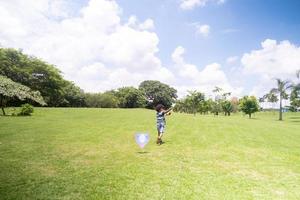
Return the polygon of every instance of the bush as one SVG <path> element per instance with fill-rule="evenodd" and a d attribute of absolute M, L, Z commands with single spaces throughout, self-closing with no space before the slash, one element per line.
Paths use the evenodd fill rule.
<path fill-rule="evenodd" d="M 34 107 L 31 105 L 27 103 L 22 105 L 19 113 L 17 114 L 23 116 L 27 116 L 31 115 L 34 111 Z"/>

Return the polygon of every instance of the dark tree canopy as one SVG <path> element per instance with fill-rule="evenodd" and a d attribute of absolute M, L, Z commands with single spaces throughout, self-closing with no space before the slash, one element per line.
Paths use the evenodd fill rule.
<path fill-rule="evenodd" d="M 177 97 L 177 90 L 173 88 L 166 84 L 162 83 L 158 81 L 150 80 L 145 80 L 147 81 L 143 81 L 139 86 L 139 88 L 144 94 L 149 101 L 148 105 L 147 106 L 148 108 L 152 108 L 156 105 L 159 104 L 163 104 L 164 106 L 168 108 L 172 106 L 172 105 L 175 101 Z"/>
<path fill-rule="evenodd" d="M 109 92 L 101 93 L 86 93 L 85 96 L 86 105 L 89 107 L 107 108 L 117 108 L 119 104 L 119 100 L 117 98 L 112 92 L 108 91 Z"/>
<path fill-rule="evenodd" d="M 20 51 L 14 49 L 10 49 L 0 48 L 0 74 L 9 78 L 14 81 L 22 84 L 29 87 L 33 90 L 39 91 L 49 106 L 81 106 L 82 104 L 83 92 L 71 82 L 66 80 L 62 77 L 61 73 L 56 67 L 41 60 L 37 58 L 25 55 Z M 74 97 L 70 98 L 70 95 L 74 95 Z"/>
<path fill-rule="evenodd" d="M 143 93 L 143 92 L 133 87 L 121 87 L 123 88 L 119 88 L 115 93 L 116 96 L 119 100 L 119 107 L 124 108 L 140 108 L 145 107 L 146 103 L 146 98 Z"/>

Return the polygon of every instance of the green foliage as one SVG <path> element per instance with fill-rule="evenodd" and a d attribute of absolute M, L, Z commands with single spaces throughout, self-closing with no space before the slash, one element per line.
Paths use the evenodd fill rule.
<path fill-rule="evenodd" d="M 34 57 L 25 55 L 20 51 L 13 49 L 8 49 L 0 48 L 0 75 L 6 76 L 14 81 L 26 86 L 34 90 L 39 91 L 49 106 L 80 106 L 84 103 L 82 101 L 83 95 L 82 91 L 72 83 L 63 79 L 60 71 L 54 66 Z"/>
<path fill-rule="evenodd" d="M 215 114 L 213 115 L 219 115 L 220 112 L 222 112 L 222 106 L 220 101 L 213 101 L 211 107 L 211 112 Z"/>
<path fill-rule="evenodd" d="M 185 103 L 185 107 L 186 105 L 187 109 L 189 112 L 190 113 L 196 114 L 196 113 L 198 110 L 202 101 L 204 101 L 205 95 L 203 93 L 195 91 L 188 91 L 189 94 L 187 96 L 184 101 Z"/>
<path fill-rule="evenodd" d="M 221 106 L 222 104 L 222 109 L 225 114 L 226 117 L 227 115 L 230 116 L 230 115 L 233 111 L 233 106 L 231 102 L 232 101 L 224 100 L 226 101 L 222 101 Z"/>
<path fill-rule="evenodd" d="M 189 93 L 184 99 L 180 100 L 177 101 L 175 106 L 174 109 L 175 112 L 182 112 L 196 114 L 196 112 L 200 112 L 200 110 L 203 112 L 205 112 L 207 106 L 209 105 L 205 105 L 204 100 L 205 97 L 203 93 L 195 91 L 189 91 Z"/>
<path fill-rule="evenodd" d="M 6 103 L 10 100 L 14 99 L 18 99 L 22 101 L 26 100 L 30 100 L 40 104 L 41 105 L 46 105 L 42 96 L 41 96 L 39 91 L 34 91 L 30 89 L 30 88 L 19 83 L 17 83 L 6 77 L 0 75 L 0 105 L 2 109 L 3 113 L 4 116 L 5 114 L 4 108 L 6 105 Z"/>
<path fill-rule="evenodd" d="M 182 112 L 180 113 L 185 112 L 187 113 L 187 110 L 185 110 L 184 101 L 182 100 L 177 100 L 175 105 L 173 109 L 174 112 Z"/>
<path fill-rule="evenodd" d="M 299 84 L 297 85 L 293 88 L 293 89 L 291 93 L 290 102 L 292 110 L 295 111 L 300 107 L 300 84 Z"/>
<path fill-rule="evenodd" d="M 34 107 L 31 105 L 27 103 L 25 104 L 23 104 L 20 109 L 20 112 L 17 114 L 23 116 L 27 116 L 31 115 L 34 111 Z"/>
<path fill-rule="evenodd" d="M 250 96 L 244 96 L 241 100 L 240 98 L 239 106 L 242 112 L 243 112 L 248 115 L 249 115 L 249 118 L 251 118 L 251 115 L 256 112 L 259 111 L 259 104 L 256 98 L 257 97 L 252 96 L 248 97 Z"/>
<path fill-rule="evenodd" d="M 160 103 L 164 105 L 164 106 L 168 108 L 171 107 L 177 97 L 177 91 L 173 88 L 166 84 L 162 83 L 158 81 L 149 80 L 145 80 L 147 81 L 143 81 L 139 86 L 140 91 L 141 90 L 148 100 L 152 100 L 152 102 L 149 102 L 147 106 L 147 108 L 152 108 L 156 105 Z"/>
<path fill-rule="evenodd" d="M 143 92 L 133 87 L 121 87 L 123 88 L 119 88 L 115 93 L 115 96 L 118 98 L 119 102 L 119 107 L 124 108 L 140 108 L 145 107 L 146 103 L 146 98 L 143 93 Z"/>
<path fill-rule="evenodd" d="M 236 112 L 238 108 L 237 104 L 237 99 L 233 99 L 230 101 L 226 99 L 231 95 L 231 92 L 224 92 L 224 90 L 223 89 L 219 87 L 215 87 L 215 88 L 213 91 L 214 94 L 215 92 L 215 102 L 212 103 L 212 109 L 211 109 L 214 114 L 217 115 L 221 112 L 224 112 L 225 116 L 230 116 L 232 112 Z"/>
<path fill-rule="evenodd" d="M 296 111 L 300 108 L 300 83 L 297 83 L 293 85 L 290 99 L 291 105 L 291 110 Z M 297 78 L 300 79 L 300 71 L 299 69 L 296 73 Z"/>
<path fill-rule="evenodd" d="M 107 108 L 117 108 L 119 103 L 119 102 L 116 96 L 109 92 L 104 92 L 106 93 L 86 93 L 85 96 L 86 102 L 86 106 L 90 107 Z"/>
<path fill-rule="evenodd" d="M 63 106 L 70 107 L 82 107 L 86 105 L 85 100 L 85 96 L 84 91 L 73 83 L 71 82 L 66 82 L 66 85 L 64 89 L 64 96 L 65 100 L 64 103 L 60 104 Z"/>
<path fill-rule="evenodd" d="M 288 90 L 293 87 L 293 86 L 290 82 L 286 80 L 282 80 L 278 78 L 276 79 L 277 87 L 272 89 L 271 89 L 270 93 L 278 94 L 279 98 L 280 107 L 279 112 L 279 120 L 282 120 L 282 100 L 284 99 L 288 99 L 288 97 L 287 90 Z"/>
<path fill-rule="evenodd" d="M 274 92 L 270 91 L 269 93 L 264 96 L 264 97 L 267 101 L 271 103 L 274 103 L 278 102 L 278 98 L 276 94 Z"/>
<path fill-rule="evenodd" d="M 210 99 L 206 100 L 202 100 L 199 104 L 198 111 L 200 114 L 207 114 L 210 110 L 211 112 L 213 101 Z"/>

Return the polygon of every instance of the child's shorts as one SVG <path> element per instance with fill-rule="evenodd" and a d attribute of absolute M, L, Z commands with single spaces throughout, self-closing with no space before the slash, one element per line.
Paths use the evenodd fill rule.
<path fill-rule="evenodd" d="M 163 123 L 158 123 L 157 125 L 157 129 L 159 133 L 163 133 L 164 132 L 165 124 Z"/>

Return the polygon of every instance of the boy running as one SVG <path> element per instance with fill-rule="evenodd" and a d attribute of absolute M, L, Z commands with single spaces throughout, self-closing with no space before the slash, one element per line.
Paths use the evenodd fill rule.
<path fill-rule="evenodd" d="M 165 110 L 163 105 L 162 104 L 158 104 L 155 108 L 156 111 L 157 125 L 158 136 L 156 144 L 157 142 L 157 144 L 161 144 L 163 143 L 161 138 L 162 138 L 164 131 L 165 126 L 166 124 L 165 115 L 170 115 L 171 113 L 172 108 L 171 108 L 167 110 Z"/>

